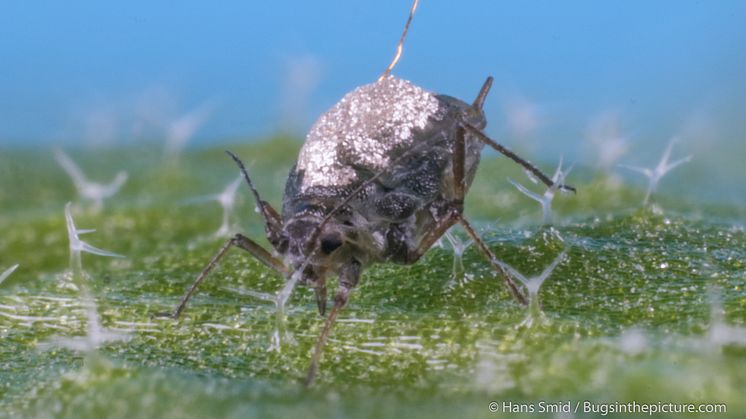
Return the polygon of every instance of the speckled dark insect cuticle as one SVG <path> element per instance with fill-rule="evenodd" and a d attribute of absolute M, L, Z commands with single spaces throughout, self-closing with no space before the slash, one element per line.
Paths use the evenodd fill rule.
<path fill-rule="evenodd" d="M 239 165 L 257 201 L 257 206 L 265 221 L 265 231 L 274 251 L 269 252 L 247 237 L 237 234 L 226 243 L 196 280 L 174 313 L 177 318 L 196 287 L 230 248 L 235 246 L 245 250 L 286 278 L 291 285 L 296 282 L 314 288 L 319 312 L 325 315 L 327 300 L 326 278 L 338 278 L 338 285 L 332 308 L 317 342 L 305 382 L 309 385 L 314 379 L 323 347 L 339 312 L 346 304 L 364 269 L 375 263 L 411 264 L 417 262 L 450 227 L 459 223 L 476 243 L 519 301 L 525 304 L 525 298 L 463 215 L 463 201 L 477 170 L 483 146 L 489 145 L 516 161 L 550 186 L 552 181 L 535 167 L 487 137 L 483 132 L 487 123 L 482 108 L 493 79 L 488 78 L 472 103 L 432 92 L 389 74 L 400 53 L 403 36 L 397 56 L 378 81 L 358 88 L 349 93 L 318 119 L 311 129 L 287 180 L 281 215 L 261 198 L 239 158 L 229 153 Z"/>

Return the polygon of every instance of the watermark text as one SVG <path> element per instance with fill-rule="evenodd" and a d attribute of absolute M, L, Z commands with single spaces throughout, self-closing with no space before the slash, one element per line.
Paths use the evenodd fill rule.
<path fill-rule="evenodd" d="M 676 403 L 659 401 L 640 403 L 635 401 L 621 402 L 595 402 L 586 400 L 580 401 L 542 401 L 530 402 L 506 401 L 489 401 L 488 408 L 490 412 L 513 413 L 583 413 L 604 416 L 611 414 L 645 414 L 649 415 L 666 414 L 712 414 L 727 413 L 727 406 L 723 403 Z"/>

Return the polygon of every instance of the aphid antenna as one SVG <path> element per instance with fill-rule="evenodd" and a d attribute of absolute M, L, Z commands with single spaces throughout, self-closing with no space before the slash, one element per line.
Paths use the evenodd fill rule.
<path fill-rule="evenodd" d="M 300 268 L 294 271 L 290 271 L 277 260 L 274 268 L 277 272 L 283 274 L 286 280 L 285 285 L 275 296 L 269 294 L 252 291 L 240 292 L 265 301 L 273 302 L 276 309 L 276 327 L 274 332 L 270 349 L 279 351 L 281 346 L 281 336 L 284 331 L 284 320 L 286 304 L 302 274 L 311 261 L 316 250 L 314 249 L 304 261 Z M 257 206 L 268 223 L 273 222 L 279 223 L 279 217 L 262 199 L 254 186 L 242 161 L 233 152 L 225 151 L 238 165 L 244 178 L 252 191 L 257 202 Z M 194 283 L 170 317 L 177 319 L 185 307 L 187 302 L 196 288 L 233 244 L 230 239 L 224 246 L 213 258 L 206 268 Z M 276 261 L 271 255 L 267 254 L 268 261 Z M 168 313 L 158 313 L 158 317 L 169 315 Z"/>
<path fill-rule="evenodd" d="M 389 65 L 378 79 L 379 82 L 389 76 L 389 75 L 398 62 L 402 54 L 404 41 L 405 41 L 409 27 L 420 0 L 414 0 L 411 7 L 410 12 L 397 46 L 396 52 L 394 57 Z"/>
<path fill-rule="evenodd" d="M 563 169 L 563 164 L 564 160 L 563 155 L 560 155 L 558 165 L 552 177 L 553 185 L 549 186 L 545 192 L 544 191 L 544 196 L 548 198 L 551 201 L 558 190 L 560 190 L 562 185 L 564 181 L 573 169 L 576 162 L 573 162 L 567 169 Z"/>
<path fill-rule="evenodd" d="M 266 201 L 262 200 L 259 193 L 255 187 L 242 161 L 235 154 L 227 150 L 225 152 L 236 162 L 243 176 L 251 190 L 253 195 L 254 195 L 257 207 L 268 225 L 270 225 L 279 230 L 280 228 L 280 216 L 268 205 Z"/>

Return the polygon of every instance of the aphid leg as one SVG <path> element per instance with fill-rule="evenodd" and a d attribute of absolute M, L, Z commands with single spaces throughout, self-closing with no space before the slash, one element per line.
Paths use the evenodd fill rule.
<path fill-rule="evenodd" d="M 249 175 L 242 161 L 233 153 L 229 151 L 225 151 L 236 163 L 238 165 L 243 176 L 250 188 L 254 196 L 258 210 L 264 219 L 265 221 L 265 232 L 270 243 L 277 249 L 281 234 L 282 228 L 282 221 L 280 216 L 274 208 L 266 201 L 262 200 Z"/>
<path fill-rule="evenodd" d="M 460 212 L 458 208 L 452 207 L 446 216 L 440 219 L 437 223 L 422 239 L 418 247 L 409 251 L 407 258 L 407 263 L 411 264 L 420 259 L 438 240 L 441 237 L 455 224 L 457 223 L 461 216 Z"/>
<path fill-rule="evenodd" d="M 467 233 L 477 245 L 490 262 L 503 278 L 511 293 L 521 305 L 527 305 L 527 299 L 520 291 L 510 276 L 501 265 L 496 262 L 496 257 L 476 233 L 469 222 L 464 218 L 460 210 L 454 206 L 449 212 L 447 216 L 441 219 L 436 226 L 425 235 L 421 241 L 419 246 L 408 254 L 407 259 L 408 263 L 413 263 L 420 259 L 444 233 L 457 222 L 461 224 Z"/>
<path fill-rule="evenodd" d="M 321 278 L 315 286 L 314 291 L 318 309 L 321 316 L 323 316 L 325 313 L 327 301 L 327 288 L 325 283 L 325 279 Z"/>
<path fill-rule="evenodd" d="M 552 179 L 531 163 L 527 161 L 500 144 L 490 138 L 479 129 L 467 123 L 463 123 L 463 127 L 472 134 L 476 136 L 479 140 L 483 142 L 520 165 L 539 179 L 547 186 L 550 187 L 554 186 Z M 567 191 L 577 192 L 575 188 L 569 185 L 562 184 L 557 187 Z"/>
<path fill-rule="evenodd" d="M 448 231 L 448 229 L 461 219 L 463 208 L 463 202 L 465 191 L 464 179 L 465 147 L 465 132 L 464 128 L 458 127 L 453 152 L 454 154 L 452 168 L 454 183 L 454 199 L 450 202 L 446 208 L 447 213 L 441 218 L 437 220 L 437 224 L 422 238 L 418 247 L 410 251 L 406 258 L 409 263 L 414 263 L 431 248 L 434 243 Z"/>
<path fill-rule="evenodd" d="M 339 281 L 339 289 L 335 297 L 333 307 L 325 322 L 324 326 L 315 346 L 311 361 L 304 383 L 306 387 L 310 386 L 313 382 L 317 371 L 323 348 L 327 339 L 336 320 L 338 313 L 348 302 L 350 293 L 357 284 L 361 273 L 361 266 L 358 261 L 354 261 L 344 266 L 340 272 Z"/>
<path fill-rule="evenodd" d="M 459 213 L 463 212 L 463 206 L 465 191 L 464 179 L 465 175 L 465 129 L 459 125 L 456 132 L 456 140 L 454 144 L 453 155 L 453 165 L 452 167 L 454 183 L 454 192 L 455 196 L 454 205 L 458 205 L 460 209 Z"/>
<path fill-rule="evenodd" d="M 433 244 L 448 231 L 448 229 L 460 219 L 463 211 L 463 206 L 465 191 L 464 178 L 465 174 L 465 130 L 460 126 L 457 130 L 456 138 L 453 151 L 452 168 L 454 183 L 454 198 L 449 204 L 446 216 L 437 221 L 437 225 L 424 236 L 419 245 L 407 258 L 412 262 L 418 260 L 424 253 L 428 251 Z"/>
<path fill-rule="evenodd" d="M 247 251 L 258 260 L 268 267 L 283 275 L 287 273 L 287 269 L 282 262 L 273 256 L 258 244 L 247 237 L 240 234 L 237 234 L 226 242 L 199 275 L 183 297 L 180 303 L 171 315 L 174 319 L 178 318 L 198 286 L 214 268 L 230 248 L 234 246 Z"/>
<path fill-rule="evenodd" d="M 495 262 L 496 258 L 485 244 L 478 236 L 469 223 L 463 216 L 463 199 L 465 191 L 464 178 L 465 146 L 465 129 L 461 126 L 457 131 L 456 140 L 454 144 L 453 171 L 455 198 L 451 203 L 449 212 L 422 240 L 419 247 L 410 256 L 416 260 L 420 258 L 454 223 L 459 222 L 487 257 L 491 263 L 503 277 L 512 294 L 523 305 L 527 304 L 526 298 L 522 295 L 510 276 L 500 265 Z M 485 85 L 489 88 L 489 78 Z"/>
<path fill-rule="evenodd" d="M 409 26 L 413 18 L 415 12 L 418 6 L 419 0 L 414 0 L 410 10 L 410 13 L 404 28 L 403 32 L 397 45 L 396 53 L 392 61 L 381 76 L 379 77 L 378 81 L 380 81 L 387 77 L 398 62 L 401 56 L 403 48 L 403 44 L 406 38 Z"/>
<path fill-rule="evenodd" d="M 492 265 L 504 279 L 506 284 L 513 295 L 524 307 L 528 303 L 526 298 L 520 291 L 508 272 L 497 262 L 497 258 L 481 239 L 468 221 L 462 216 L 459 221 L 462 226 L 467 233 L 474 241 L 478 246 L 481 251 L 486 257 Z"/>

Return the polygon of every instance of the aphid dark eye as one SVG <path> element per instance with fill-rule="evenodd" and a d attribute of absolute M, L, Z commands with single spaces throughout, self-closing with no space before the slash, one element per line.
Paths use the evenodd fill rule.
<path fill-rule="evenodd" d="M 321 238 L 321 249 L 323 253 L 327 255 L 331 253 L 342 245 L 341 237 L 337 234 L 331 234 L 325 236 Z"/>

